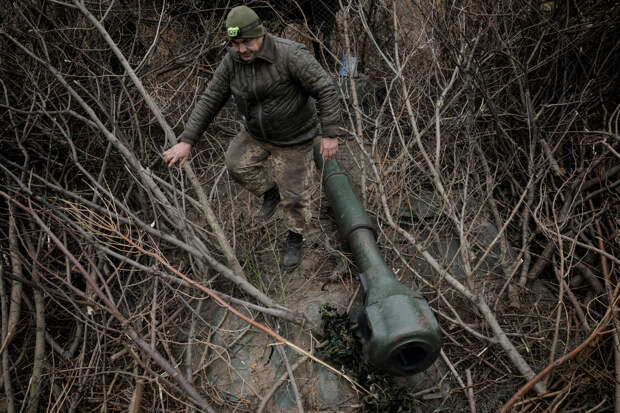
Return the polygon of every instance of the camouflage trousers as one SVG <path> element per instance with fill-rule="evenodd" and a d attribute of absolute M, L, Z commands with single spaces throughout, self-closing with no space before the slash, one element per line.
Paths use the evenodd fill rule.
<path fill-rule="evenodd" d="M 231 176 L 246 189 L 258 197 L 262 197 L 265 192 L 277 184 L 280 194 L 281 200 L 280 204 L 284 211 L 287 228 L 294 232 L 303 234 L 310 221 L 311 214 L 309 206 L 310 202 L 310 184 L 313 161 L 312 142 L 305 143 L 298 145 L 283 147 L 256 140 L 247 131 L 242 130 L 231 142 L 226 153 L 226 166 Z M 271 156 L 271 165 L 266 164 Z"/>

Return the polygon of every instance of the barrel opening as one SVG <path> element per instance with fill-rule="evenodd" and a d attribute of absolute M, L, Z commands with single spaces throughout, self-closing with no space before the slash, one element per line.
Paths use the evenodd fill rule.
<path fill-rule="evenodd" d="M 416 343 L 410 343 L 397 350 L 394 361 L 396 362 L 397 368 L 405 372 L 413 372 L 421 370 L 424 368 L 429 354 L 425 348 Z"/>

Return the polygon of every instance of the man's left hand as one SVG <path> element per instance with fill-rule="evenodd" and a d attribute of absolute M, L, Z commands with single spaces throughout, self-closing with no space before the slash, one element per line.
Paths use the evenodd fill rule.
<path fill-rule="evenodd" d="M 337 152 L 338 148 L 338 138 L 323 137 L 321 141 L 321 146 L 320 151 L 325 161 L 330 160 L 334 158 Z"/>

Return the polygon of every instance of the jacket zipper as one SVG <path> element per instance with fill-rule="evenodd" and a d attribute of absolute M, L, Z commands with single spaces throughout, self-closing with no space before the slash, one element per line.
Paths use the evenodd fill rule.
<path fill-rule="evenodd" d="M 262 117 L 262 106 L 260 100 L 259 102 L 256 86 L 256 78 L 255 67 L 256 66 L 252 65 L 253 81 L 253 90 L 255 98 L 257 103 L 258 109 L 258 120 L 260 129 L 262 136 L 263 139 L 266 139 L 266 135 L 264 131 Z"/>

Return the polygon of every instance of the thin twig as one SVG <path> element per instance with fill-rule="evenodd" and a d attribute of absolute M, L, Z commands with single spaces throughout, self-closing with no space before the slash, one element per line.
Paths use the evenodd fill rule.
<path fill-rule="evenodd" d="M 473 409 L 471 413 L 475 413 L 475 402 L 473 399 L 473 393 L 470 394 L 468 388 L 463 381 L 456 369 L 443 350 L 440 350 L 440 355 L 459 384 L 461 388 L 465 390 L 465 393 L 469 401 L 470 409 Z"/>
<path fill-rule="evenodd" d="M 7 413 L 15 413 L 15 400 L 12 385 L 10 371 L 9 351 L 4 351 L 2 354 L 2 368 L 4 391 L 6 398 L 6 403 Z M 7 342 L 8 332 L 9 305 L 8 296 L 5 285 L 4 270 L 3 265 L 0 261 L 0 283 L 1 323 L 1 334 L 2 342 Z"/>
<path fill-rule="evenodd" d="M 304 413 L 302 401 L 300 396 L 298 387 L 296 381 L 294 377 L 293 371 L 284 350 L 281 346 L 277 346 L 278 351 L 286 368 L 291 385 L 294 393 L 297 406 L 299 412 Z"/>
<path fill-rule="evenodd" d="M 471 413 L 477 413 L 474 394 L 473 389 L 473 383 L 471 371 L 470 369 L 466 369 L 467 387 L 468 398 L 469 400 Z"/>
<path fill-rule="evenodd" d="M 616 380 L 614 392 L 614 409 L 615 413 L 620 413 L 620 322 L 618 319 L 616 310 L 613 311 L 613 323 L 614 329 L 613 334 L 615 369 L 614 368 Z M 612 280 L 611 282 L 609 267 L 606 256 L 602 255 L 600 257 L 602 270 L 605 283 L 605 287 L 608 297 L 609 303 L 613 302 Z M 595 219 L 595 226 L 598 236 L 598 241 L 599 249 L 604 250 L 603 233 L 598 219 Z M 589 203 L 591 209 L 594 213 L 595 208 L 591 199 Z"/>
<path fill-rule="evenodd" d="M 35 340 L 35 345 L 33 358 L 34 360 L 30 382 L 30 392 L 28 400 L 26 413 L 35 413 L 39 411 L 39 404 L 41 396 L 41 391 L 43 375 L 43 368 L 46 363 L 45 340 L 46 325 L 45 316 L 46 311 L 43 295 L 40 289 L 33 289 L 35 312 L 35 325 L 36 329 Z M 43 236 L 40 236 L 36 249 L 30 237 L 25 237 L 29 251 L 36 251 L 35 254 L 39 255 L 43 241 Z M 31 276 L 35 283 L 39 283 L 39 276 L 37 267 L 32 267 Z"/>
<path fill-rule="evenodd" d="M 8 318 L 8 328 L 5 340 L 3 340 L 1 348 L 4 349 L 10 344 L 14 337 L 21 317 L 22 287 L 22 283 L 14 280 L 11 286 L 10 306 Z M 9 232 L 8 236 L 9 240 L 9 254 L 11 259 L 12 273 L 18 277 L 23 278 L 21 258 L 19 252 L 20 249 L 17 240 L 17 226 L 12 205 L 9 205 Z"/>
<path fill-rule="evenodd" d="M 282 384 L 286 382 L 287 378 L 289 375 L 289 370 L 280 376 L 262 399 L 257 410 L 257 413 L 262 413 L 271 398 Z M 290 371 L 293 372 L 306 361 L 308 360 L 308 357 L 302 356 L 291 366 Z"/>

